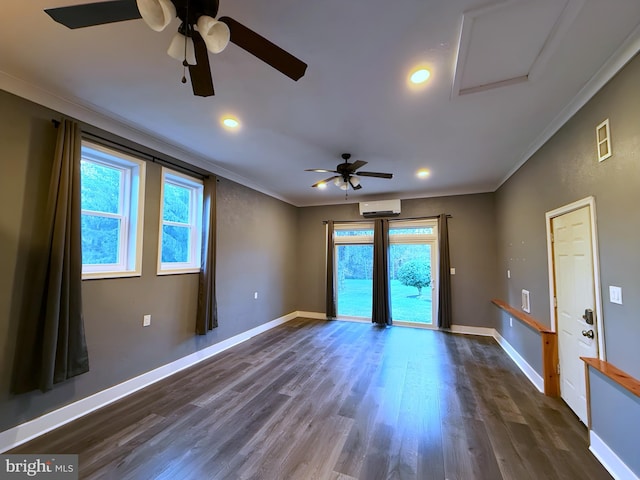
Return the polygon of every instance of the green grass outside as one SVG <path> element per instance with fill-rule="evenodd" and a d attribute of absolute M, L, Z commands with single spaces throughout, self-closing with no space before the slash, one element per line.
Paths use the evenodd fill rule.
<path fill-rule="evenodd" d="M 392 280 L 390 285 L 391 289 L 391 297 L 392 319 L 398 321 L 408 321 L 424 323 L 431 323 L 432 299 L 432 291 L 430 287 L 422 289 L 422 295 L 418 296 L 417 288 L 402 285 L 398 280 Z M 372 307 L 372 280 L 346 279 L 338 283 L 338 315 L 370 318 Z"/>

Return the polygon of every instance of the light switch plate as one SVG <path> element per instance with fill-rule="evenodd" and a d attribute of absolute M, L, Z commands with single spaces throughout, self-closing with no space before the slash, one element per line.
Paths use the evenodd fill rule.
<path fill-rule="evenodd" d="M 530 292 L 527 290 L 523 289 L 522 292 L 521 296 L 522 300 L 522 310 L 527 313 L 530 313 Z"/>
<path fill-rule="evenodd" d="M 455 275 L 456 274 L 456 270 L 455 267 L 451 267 L 450 269 L 450 273 L 451 275 Z"/>
<path fill-rule="evenodd" d="M 621 287 L 615 286 L 609 286 L 610 302 L 613 303 L 622 305 L 622 291 Z"/>
<path fill-rule="evenodd" d="M 151 322 L 151 315 L 144 315 L 143 320 L 143 326 L 150 326 Z"/>

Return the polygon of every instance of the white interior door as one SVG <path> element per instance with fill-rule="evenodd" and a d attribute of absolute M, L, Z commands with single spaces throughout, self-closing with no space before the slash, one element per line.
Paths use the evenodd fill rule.
<path fill-rule="evenodd" d="M 595 301 L 595 288 L 590 206 L 585 206 L 580 209 L 552 218 L 554 271 L 555 277 L 556 311 L 560 372 L 560 384 L 561 396 L 583 422 L 587 425 L 587 405 L 584 364 L 579 357 L 598 357 L 598 334 Z M 593 324 L 589 324 L 586 309 L 593 312 Z"/>

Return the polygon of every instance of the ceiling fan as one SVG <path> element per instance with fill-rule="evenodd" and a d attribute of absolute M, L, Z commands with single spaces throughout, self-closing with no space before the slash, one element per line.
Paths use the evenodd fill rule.
<path fill-rule="evenodd" d="M 367 177 L 372 177 L 389 179 L 393 178 L 393 174 L 389 173 L 372 172 L 356 171 L 368 163 L 359 159 L 352 163 L 348 162 L 352 155 L 344 152 L 341 156 L 344 162 L 337 165 L 335 170 L 319 169 L 306 169 L 305 171 L 328 173 L 336 173 L 336 175 L 316 183 L 311 187 L 319 187 L 333 181 L 336 186 L 343 190 L 347 191 L 350 185 L 353 190 L 358 190 L 362 188 L 358 176 Z"/>
<path fill-rule="evenodd" d="M 184 69 L 188 67 L 194 95 L 205 97 L 215 95 L 207 51 L 218 53 L 224 50 L 229 40 L 282 73 L 296 81 L 304 75 L 308 65 L 289 53 L 230 17 L 217 17 L 219 0 L 110 0 L 101 2 L 46 9 L 46 13 L 57 22 L 74 29 L 141 18 L 155 31 L 162 31 L 176 16 L 182 21 L 166 53 L 183 63 Z M 181 82 L 187 82 L 184 75 Z"/>

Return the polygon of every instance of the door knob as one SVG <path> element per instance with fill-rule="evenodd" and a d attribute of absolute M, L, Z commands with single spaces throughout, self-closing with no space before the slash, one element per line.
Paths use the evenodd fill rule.
<path fill-rule="evenodd" d="M 594 331 L 592 330 L 582 330 L 582 335 L 591 339 L 595 338 L 594 337 Z"/>

